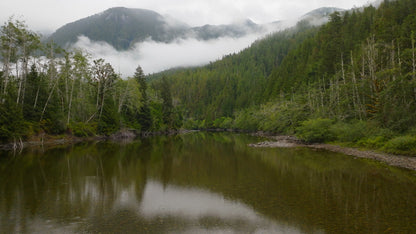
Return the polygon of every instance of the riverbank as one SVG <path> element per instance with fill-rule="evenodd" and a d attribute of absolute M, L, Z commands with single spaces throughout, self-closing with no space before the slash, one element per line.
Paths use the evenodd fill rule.
<path fill-rule="evenodd" d="M 361 150 L 356 148 L 346 147 L 336 145 L 326 144 L 305 144 L 295 137 L 291 136 L 271 136 L 263 135 L 271 140 L 248 145 L 251 147 L 260 148 L 276 148 L 299 147 L 306 147 L 318 150 L 326 150 L 360 158 L 370 159 L 378 161 L 385 163 L 389 165 L 416 171 L 416 157 L 405 156 L 401 155 L 396 155 L 385 153 L 377 152 L 369 150 Z"/>
<path fill-rule="evenodd" d="M 373 150 L 363 150 L 355 148 L 328 144 L 306 144 L 294 136 L 275 136 L 260 132 L 258 132 L 251 135 L 265 137 L 271 140 L 248 145 L 251 147 L 258 148 L 280 148 L 303 147 L 311 148 L 317 150 L 326 150 L 344 154 L 360 158 L 370 159 L 382 162 L 389 165 L 416 171 L 416 157 L 397 155 L 372 151 Z M 54 146 L 74 144 L 84 142 L 93 142 L 110 140 L 115 141 L 126 141 L 133 140 L 139 137 L 148 137 L 160 135 L 169 135 L 184 134 L 196 131 L 188 130 L 172 130 L 165 132 L 145 132 L 121 131 L 110 136 L 77 137 L 72 135 L 62 135 L 58 136 L 46 135 L 42 135 L 34 136 L 25 141 L 17 141 L 12 143 L 0 144 L 0 150 L 21 150 L 28 147 L 45 146 L 52 147 Z"/>
<path fill-rule="evenodd" d="M 62 145 L 66 145 L 75 144 L 83 142 L 89 142 L 108 141 L 106 140 L 115 141 L 131 141 L 138 138 L 144 138 L 154 136 L 165 135 L 169 136 L 170 135 L 184 134 L 189 133 L 195 131 L 189 130 L 175 130 L 152 132 L 140 132 L 129 130 L 124 130 L 113 134 L 109 136 L 100 136 L 78 137 L 70 134 L 60 135 L 54 135 L 42 134 L 30 137 L 29 139 L 23 140 L 20 139 L 10 143 L 0 144 L 0 150 L 10 151 L 13 150 L 17 150 L 19 151 L 25 148 L 31 147 L 46 146 L 50 147 Z"/>
<path fill-rule="evenodd" d="M 79 137 L 71 135 L 60 135 L 56 136 L 50 135 L 36 135 L 38 136 L 33 136 L 26 140 L 22 140 L 20 139 L 14 142 L 7 143 L 3 144 L 0 144 L 0 150 L 8 151 L 15 150 L 19 151 L 29 147 L 48 146 L 68 145 L 73 144 L 84 142 L 99 141 L 108 139 L 104 136 L 83 137 Z"/>

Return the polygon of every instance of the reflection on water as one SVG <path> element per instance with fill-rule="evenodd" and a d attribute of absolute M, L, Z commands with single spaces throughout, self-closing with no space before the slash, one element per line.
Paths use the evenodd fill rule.
<path fill-rule="evenodd" d="M 30 149 L 18 156 L 0 154 L 0 233 L 384 233 L 413 233 L 416 229 L 416 181 L 414 173 L 381 165 L 370 161 L 359 160 L 343 155 L 305 149 L 250 149 L 247 144 L 259 140 L 245 135 L 196 133 L 174 137 L 158 137 L 136 141 L 128 144 L 110 143 L 85 144 L 47 150 Z"/>
<path fill-rule="evenodd" d="M 164 187 L 160 182 L 154 181 L 149 181 L 146 185 L 143 197 L 140 204 L 135 195 L 134 186 L 120 192 L 120 195 L 115 200 L 112 212 L 117 214 L 129 211 L 132 216 L 136 219 L 140 217 L 146 220 L 143 222 L 152 222 L 157 219 L 160 224 L 168 223 L 180 226 L 180 232 L 191 233 L 203 233 L 209 231 L 209 233 L 233 233 L 234 231 L 254 233 L 301 233 L 297 230 L 283 225 L 279 226 L 274 222 L 257 213 L 246 205 L 236 201 L 228 200 L 218 194 L 212 193 L 206 190 L 191 188 L 183 188 L 178 186 L 170 185 Z M 205 226 L 205 229 L 200 228 Z"/>
<path fill-rule="evenodd" d="M 200 219 L 206 217 L 215 217 L 223 219 L 251 221 L 256 222 L 260 221 L 262 219 L 254 211 L 245 205 L 239 202 L 234 202 L 226 199 L 220 195 L 199 189 L 187 189 L 174 186 L 170 186 L 164 187 L 159 183 L 151 181 L 146 187 L 140 209 L 141 213 L 146 217 L 150 218 L 160 216 L 179 216 L 188 219 Z"/>

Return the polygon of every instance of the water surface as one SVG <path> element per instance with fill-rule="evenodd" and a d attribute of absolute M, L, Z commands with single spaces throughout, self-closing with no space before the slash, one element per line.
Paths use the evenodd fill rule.
<path fill-rule="evenodd" d="M 26 150 L 21 154 L 5 153 L 0 154 L 0 233 L 412 233 L 416 231 L 416 174 L 412 172 L 391 167 L 371 161 L 324 151 L 316 151 L 303 148 L 281 149 L 259 149 L 246 146 L 261 140 L 252 136 L 224 133 L 194 133 L 185 135 L 169 137 L 155 137 L 127 143 L 102 142 L 81 144 L 51 149 L 34 148 Z"/>

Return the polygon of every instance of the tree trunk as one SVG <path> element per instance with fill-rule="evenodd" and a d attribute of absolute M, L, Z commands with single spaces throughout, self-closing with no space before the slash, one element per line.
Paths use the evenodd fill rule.
<path fill-rule="evenodd" d="M 359 94 L 356 77 L 354 69 L 354 64 L 353 53 L 351 50 L 351 67 L 352 71 L 351 71 L 353 87 L 353 103 L 354 107 L 358 113 L 359 119 L 362 120 L 361 106 Z"/>
<path fill-rule="evenodd" d="M 44 120 L 43 119 L 43 117 L 49 102 L 53 94 L 55 88 L 58 82 L 58 80 L 57 78 L 51 90 L 51 92 L 50 92 L 47 100 L 42 111 L 40 121 Z"/>
<path fill-rule="evenodd" d="M 415 46 L 415 38 L 413 30 L 411 34 L 412 48 L 412 79 L 415 80 L 416 74 L 416 63 Z M 416 86 L 414 89 L 414 95 L 416 101 Z"/>
<path fill-rule="evenodd" d="M 71 92 L 70 94 L 68 108 L 67 124 L 68 125 L 70 121 L 71 110 L 72 106 L 73 93 L 74 89 L 75 79 L 73 79 L 72 82 Z"/>
<path fill-rule="evenodd" d="M 415 42 L 414 33 L 413 31 L 411 35 L 412 47 L 412 78 L 415 79 L 416 73 L 416 64 L 415 47 Z"/>

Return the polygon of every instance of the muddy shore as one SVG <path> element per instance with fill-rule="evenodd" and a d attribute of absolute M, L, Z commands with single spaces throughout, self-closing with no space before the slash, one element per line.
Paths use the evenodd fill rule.
<path fill-rule="evenodd" d="M 303 143 L 295 137 L 291 136 L 264 136 L 270 139 L 270 141 L 261 142 L 254 144 L 250 144 L 249 146 L 257 148 L 276 148 L 299 147 L 306 147 L 314 149 L 323 150 L 327 150 L 333 152 L 341 153 L 359 158 L 371 159 L 378 161 L 383 162 L 389 165 L 412 170 L 416 172 L 416 157 L 389 154 L 385 153 L 376 152 L 368 150 L 360 150 L 355 148 L 345 147 L 335 145 L 325 144 L 305 144 Z"/>

